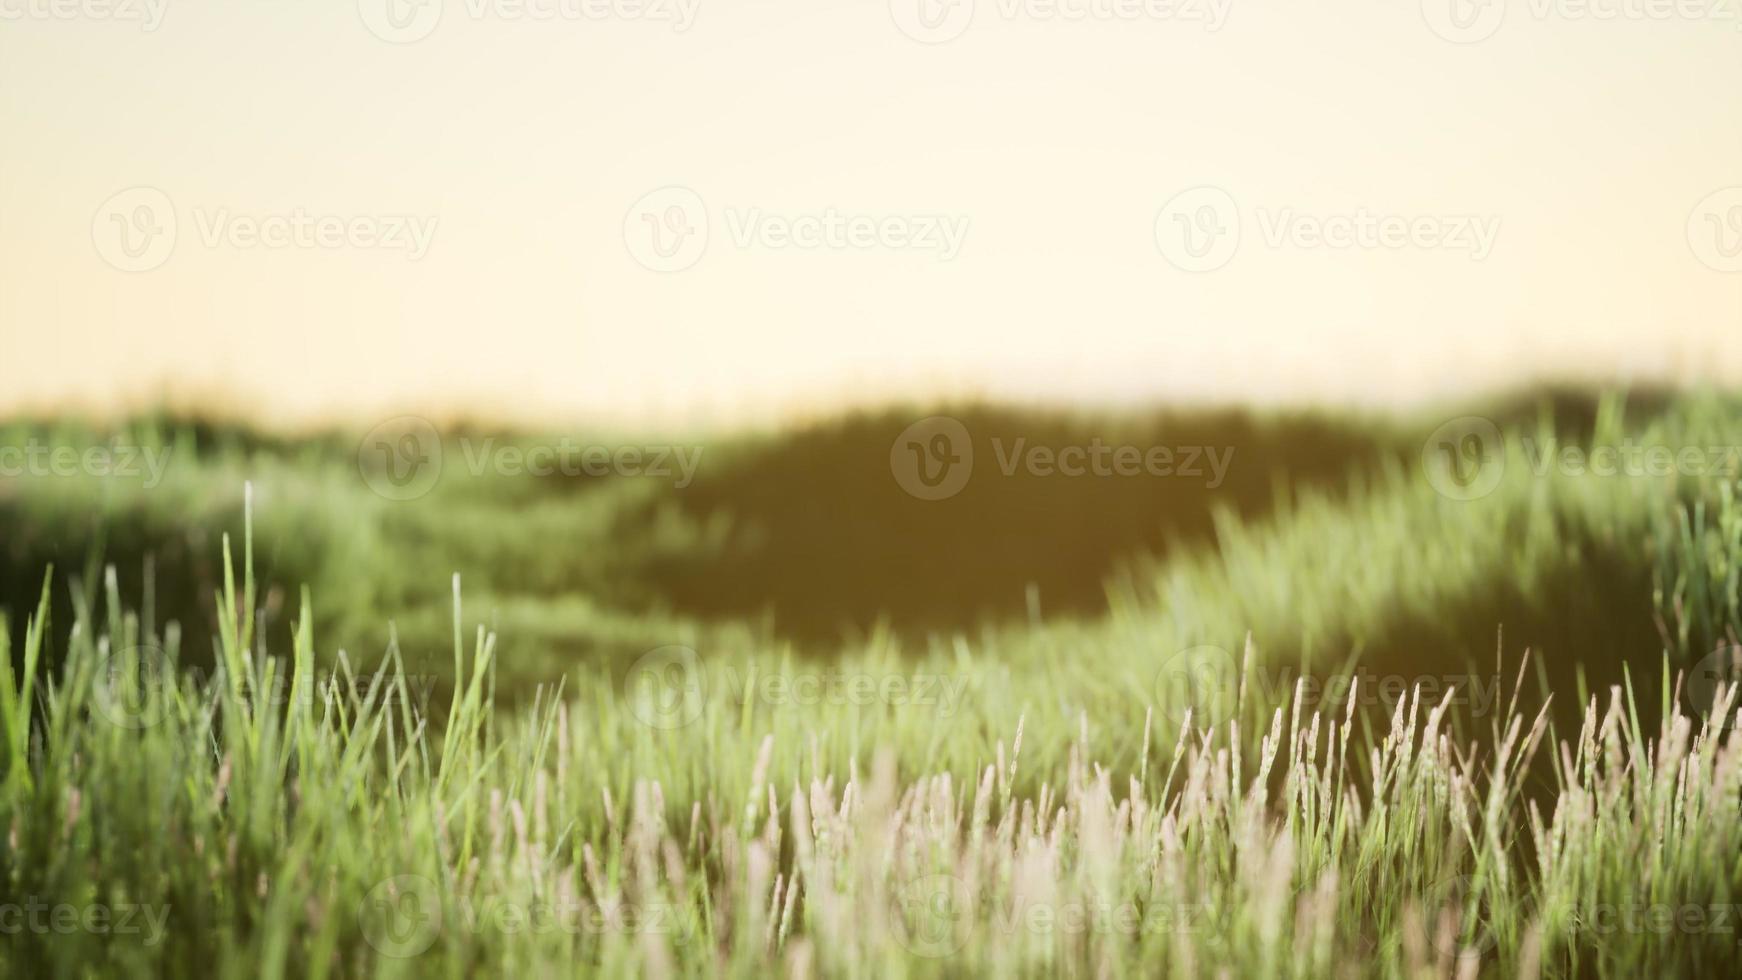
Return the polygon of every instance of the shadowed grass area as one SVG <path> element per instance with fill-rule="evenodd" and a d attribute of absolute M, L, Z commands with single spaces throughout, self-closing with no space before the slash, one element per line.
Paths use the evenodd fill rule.
<path fill-rule="evenodd" d="M 1263 517 L 1291 487 L 1340 488 L 1352 475 L 1400 453 L 1400 438 L 1344 420 L 1302 416 L 1260 417 L 1236 411 L 1102 418 L 969 407 L 944 411 L 963 425 L 972 443 L 972 474 L 960 492 L 944 500 L 917 499 L 891 477 L 891 452 L 905 428 L 933 413 L 916 411 L 856 417 L 811 428 L 735 453 L 676 498 L 676 505 L 694 522 L 726 518 L 735 531 L 727 546 L 699 561 L 673 555 L 653 568 L 654 582 L 680 609 L 699 615 L 739 617 L 768 612 L 780 633 L 824 644 L 848 629 L 861 635 L 882 620 L 905 632 L 956 629 L 1025 615 L 1031 588 L 1051 613 L 1095 614 L 1106 610 L 1104 582 L 1120 563 L 1140 554 L 1161 554 L 1211 538 L 1216 508 L 1225 508 L 1247 520 Z M 1029 452 L 1094 446 L 1168 450 L 1178 475 L 1162 477 L 1072 476 L 1027 465 Z"/>

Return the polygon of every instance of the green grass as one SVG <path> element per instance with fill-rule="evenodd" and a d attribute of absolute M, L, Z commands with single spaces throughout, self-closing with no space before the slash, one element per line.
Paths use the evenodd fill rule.
<path fill-rule="evenodd" d="M 147 496 L 79 483 L 9 499 L 9 523 L 39 540 L 73 532 L 85 507 L 147 544 L 169 527 L 241 533 L 157 570 L 149 591 L 88 560 L 73 576 L 38 574 L 1 636 L 4 791 L 0 795 L 0 879 L 17 920 L 0 907 L 0 967 L 18 976 L 619 974 L 816 975 L 1678 975 L 1728 972 L 1742 935 L 1742 749 L 1733 697 L 1714 688 L 1708 652 L 1736 637 L 1741 524 L 1732 477 L 1602 477 L 1534 472 L 1524 439 L 1742 446 L 1730 401 L 1689 396 L 1634 419 L 1610 398 L 1581 427 L 1551 413 L 1510 415 L 1505 477 L 1490 495 L 1460 502 L 1434 491 L 1409 446 L 1434 425 L 1393 421 L 1339 462 L 1345 481 L 1273 481 L 1265 506 L 1205 503 L 1209 529 L 1095 567 L 1120 567 L 1101 608 L 1029 615 L 950 630 L 905 630 L 899 617 L 828 653 L 774 625 L 661 608 L 658 582 L 648 550 L 716 562 L 732 548 L 703 512 L 679 513 L 644 486 L 590 488 L 574 502 L 542 489 L 458 485 L 424 508 L 368 499 L 326 455 L 210 453 Z M 370 654 L 340 653 L 333 640 L 410 596 L 412 609 Z M 171 570 L 204 588 L 208 634 L 143 601 L 188 588 Z M 132 928 L 54 925 L 55 907 L 129 915 Z M 577 528 L 602 554 L 539 561 Z M 649 513 L 677 528 L 663 538 L 624 539 Z M 260 488 L 252 521 L 240 505 L 242 476 Z M 307 574 L 307 592 L 281 580 L 286 567 Z"/>

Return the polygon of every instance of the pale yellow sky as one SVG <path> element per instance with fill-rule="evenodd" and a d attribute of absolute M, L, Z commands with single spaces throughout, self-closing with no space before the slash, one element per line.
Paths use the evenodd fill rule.
<path fill-rule="evenodd" d="M 1088 402 L 1183 399 L 1387 402 L 1446 395 L 1538 374 L 1742 380 L 1742 27 L 1725 0 L 1701 17 L 1654 18 L 1655 0 L 1596 0 L 1595 8 L 1541 1 L 1399 0 L 1306 4 L 1276 0 L 416 0 L 0 0 L 0 410 L 233 393 L 269 422 L 459 409 L 666 424 L 726 424 L 837 403 L 956 392 Z"/>

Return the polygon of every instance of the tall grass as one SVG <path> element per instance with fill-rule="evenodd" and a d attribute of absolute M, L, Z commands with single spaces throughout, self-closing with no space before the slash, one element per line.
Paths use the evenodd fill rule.
<path fill-rule="evenodd" d="M 1742 516 L 1731 479 L 1598 478 L 1540 468 L 1522 441 L 1557 438 L 1547 419 L 1510 433 L 1503 482 L 1479 501 L 1448 500 L 1412 466 L 1383 464 L 1333 492 L 1284 493 L 1263 520 L 1223 516 L 1213 538 L 1134 569 L 1111 589 L 1109 615 L 1092 621 L 1046 619 L 917 641 L 883 630 L 822 662 L 764 633 L 540 593 L 577 564 L 519 560 L 551 545 L 611 547 L 618 497 L 600 497 L 570 513 L 561 502 L 517 496 L 506 514 L 483 492 L 446 499 L 439 515 L 370 500 L 324 465 L 253 466 L 223 454 L 211 469 L 176 470 L 161 497 L 130 499 L 86 483 L 13 501 L 12 526 L 38 538 L 75 533 L 84 509 L 241 533 L 160 572 L 135 605 L 116 570 L 91 561 L 31 583 L 21 632 L 0 621 L 0 975 L 420 976 L 515 975 L 1381 975 L 1629 976 L 1725 973 L 1736 958 L 1742 881 L 1742 747 L 1727 647 L 1738 638 Z M 1742 446 L 1730 407 L 1696 400 L 1631 425 L 1617 400 L 1604 403 L 1584 439 Z M 415 592 L 414 614 L 376 625 L 382 653 L 349 654 L 332 637 Z M 198 587 L 214 628 L 184 632 L 152 597 Z M 252 496 L 211 487 L 249 472 L 268 481 L 257 529 Z M 564 669 L 580 627 L 587 645 L 631 652 Z M 260 575 L 267 554 L 305 575 L 313 593 Z M 495 586 L 461 588 L 449 560 Z M 331 588 L 344 614 L 320 616 Z"/>
<path fill-rule="evenodd" d="M 16 976 L 154 975 L 282 976 L 643 975 L 1219 975 L 1664 975 L 1719 971 L 1734 961 L 1742 872 L 1742 743 L 1731 689 L 1700 719 L 1666 698 L 1656 729 L 1643 728 L 1630 686 L 1594 695 L 1564 739 L 1514 680 L 1504 712 L 1460 720 L 1453 697 L 1406 697 L 1382 725 L 1357 710 L 1316 710 L 1299 687 L 1283 706 L 1250 704 L 1256 652 L 1243 655 L 1236 709 L 1224 722 L 1157 726 L 1154 707 L 1037 724 L 1013 698 L 983 709 L 1003 716 L 980 759 L 941 767 L 922 727 L 880 727 L 881 744 L 853 742 L 851 720 L 806 731 L 750 711 L 672 731 L 632 728 L 636 694 L 602 678 L 573 697 L 543 691 L 511 718 L 494 708 L 494 634 L 467 627 L 455 581 L 452 700 L 426 706 L 394 649 L 374 671 L 321 671 L 307 595 L 288 638 L 254 635 L 251 531 L 235 564 L 226 541 L 218 671 L 202 679 L 180 669 L 177 632 L 150 633 L 122 603 L 111 573 L 94 604 L 79 599 L 58 673 L 43 674 L 47 596 L 27 623 L 20 671 L 2 676 L 6 776 L 0 800 L 1 962 Z M 1135 758 L 1099 758 L 1092 728 L 1141 732 Z M 1530 787 L 1537 760 L 1546 760 L 1553 784 Z M 722 755 L 724 724 L 743 735 Z"/>

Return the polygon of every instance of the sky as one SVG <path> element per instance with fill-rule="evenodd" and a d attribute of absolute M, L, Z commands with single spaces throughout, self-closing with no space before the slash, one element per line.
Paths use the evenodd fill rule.
<path fill-rule="evenodd" d="M 1742 382 L 1742 0 L 1339 0 L 322 0 L 0 0 L 0 413 L 218 401 L 272 424 L 365 421 L 406 411 L 693 426 L 734 425 L 898 399 L 977 396 L 1081 404 L 1199 401 L 1388 405 L 1461 395 L 1538 376 Z"/>

